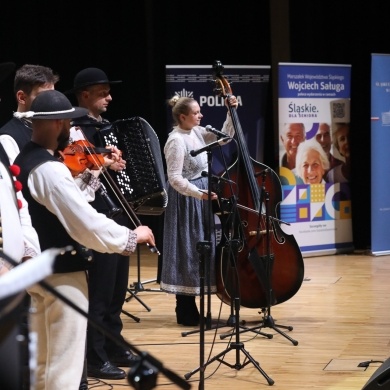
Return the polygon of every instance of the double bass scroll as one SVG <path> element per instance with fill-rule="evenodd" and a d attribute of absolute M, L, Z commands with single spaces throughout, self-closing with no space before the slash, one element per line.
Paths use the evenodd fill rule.
<path fill-rule="evenodd" d="M 279 206 L 282 199 L 282 190 L 279 178 L 271 168 L 253 159 L 249 154 L 246 142 L 235 107 L 229 106 L 229 110 L 237 138 L 238 150 L 238 156 L 236 160 L 227 171 L 220 174 L 236 183 L 234 196 L 237 205 L 243 205 L 235 208 L 237 216 L 233 227 L 228 227 L 229 231 L 217 246 L 216 262 L 217 278 L 217 295 L 224 303 L 229 304 L 236 293 L 234 289 L 238 286 L 241 305 L 250 308 L 264 308 L 284 302 L 294 296 L 302 284 L 304 273 L 304 268 L 302 255 L 294 237 L 283 232 L 279 223 L 278 214 Z M 213 67 L 214 71 L 215 91 L 224 98 L 229 97 L 232 93 L 229 83 L 223 76 L 223 65 L 217 60 Z M 226 237 L 241 242 L 235 261 L 235 270 L 231 266 L 231 255 Z M 232 197 L 231 188 L 222 183 L 221 196 L 228 199 Z M 270 302 L 269 286 L 272 286 L 272 302 Z M 268 272 L 267 267 L 271 267 L 272 272 Z M 267 193 L 267 200 L 263 198 Z M 265 213 L 265 208 L 270 213 Z"/>

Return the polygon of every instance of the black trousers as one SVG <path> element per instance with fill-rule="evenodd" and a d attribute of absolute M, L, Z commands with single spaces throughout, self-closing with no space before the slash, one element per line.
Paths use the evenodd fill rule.
<path fill-rule="evenodd" d="M 120 317 L 122 308 L 126 295 L 128 284 L 129 258 L 115 254 L 110 254 L 94 253 L 94 263 L 89 271 L 89 314 L 94 321 L 108 329 L 120 340 L 123 340 L 121 333 L 123 326 L 122 321 Z M 100 364 L 106 362 L 109 358 L 108 354 L 113 354 L 121 350 L 117 345 L 98 330 L 94 328 L 91 324 L 88 324 L 87 333 L 87 360 L 88 364 Z"/>
<path fill-rule="evenodd" d="M 123 304 L 125 300 L 128 286 L 129 266 L 129 257 L 115 254 L 100 253 L 93 251 L 94 260 L 88 272 L 89 278 L 88 288 L 89 292 L 89 314 L 93 320 L 105 328 L 109 329 L 118 340 L 123 340 L 121 333 L 123 326 L 122 321 L 120 317 Z M 109 356 L 123 351 L 118 345 L 100 331 L 94 328 L 92 324 L 88 324 L 87 333 L 87 344 L 86 349 L 87 363 L 90 365 L 100 365 L 109 360 Z M 128 221 L 126 216 L 120 216 L 114 219 L 118 224 L 128 226 Z"/>

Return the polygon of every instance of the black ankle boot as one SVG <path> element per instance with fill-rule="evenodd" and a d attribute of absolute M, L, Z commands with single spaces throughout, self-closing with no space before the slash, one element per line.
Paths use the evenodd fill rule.
<path fill-rule="evenodd" d="M 186 326 L 195 326 L 199 325 L 199 312 L 197 308 L 195 300 L 195 296 L 180 295 L 176 295 L 176 311 L 177 323 Z"/>

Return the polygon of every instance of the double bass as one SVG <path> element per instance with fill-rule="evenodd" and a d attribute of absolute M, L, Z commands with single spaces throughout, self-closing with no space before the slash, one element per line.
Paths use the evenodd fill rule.
<path fill-rule="evenodd" d="M 222 230 L 222 238 L 217 246 L 216 256 L 217 295 L 225 304 L 231 304 L 233 298 L 239 296 L 241 306 L 251 308 L 266 308 L 286 301 L 296 294 L 303 282 L 304 268 L 302 254 L 294 237 L 285 233 L 281 227 L 282 222 L 278 218 L 278 212 L 282 198 L 282 188 L 278 175 L 269 167 L 253 159 L 249 154 L 246 141 L 238 117 L 236 108 L 228 106 L 235 131 L 238 148 L 236 161 L 224 172 L 219 175 L 231 181 L 220 181 L 219 198 L 224 199 L 225 205 L 220 215 Z M 223 65 L 217 60 L 213 67 L 216 93 L 227 99 L 232 93 L 229 83 L 223 76 Z"/>

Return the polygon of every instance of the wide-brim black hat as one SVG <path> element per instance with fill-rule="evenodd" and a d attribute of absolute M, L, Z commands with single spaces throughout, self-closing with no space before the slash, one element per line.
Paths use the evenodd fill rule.
<path fill-rule="evenodd" d="M 77 107 L 73 107 L 68 98 L 62 93 L 56 90 L 47 90 L 39 93 L 33 101 L 31 105 L 30 111 L 26 113 L 32 119 L 70 119 L 82 117 L 88 115 L 88 109 Z"/>
<path fill-rule="evenodd" d="M 10 73 L 14 70 L 16 66 L 15 63 L 11 62 L 5 62 L 0 64 L 0 82 L 2 82 L 6 77 L 10 75 Z"/>
<path fill-rule="evenodd" d="M 70 94 L 89 86 L 101 84 L 117 84 L 122 82 L 121 80 L 111 81 L 108 78 L 106 74 L 102 69 L 90 67 L 82 70 L 75 75 L 73 88 L 69 90 L 64 92 L 66 94 Z"/>

